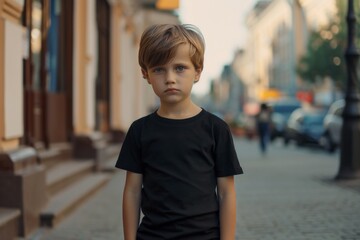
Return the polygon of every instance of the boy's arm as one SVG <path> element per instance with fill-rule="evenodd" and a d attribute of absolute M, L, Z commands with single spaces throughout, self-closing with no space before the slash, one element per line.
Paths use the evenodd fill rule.
<path fill-rule="evenodd" d="M 138 227 L 139 226 L 140 212 L 141 191 L 142 185 L 142 174 L 139 174 L 127 171 L 125 185 L 123 195 L 123 208 L 122 206 L 123 214 L 123 220 L 124 240 L 135 240 Z"/>
<path fill-rule="evenodd" d="M 217 178 L 217 187 L 220 209 L 220 240 L 235 240 L 236 218 L 236 194 L 234 184 L 234 176 L 229 176 L 227 177 L 221 177 Z"/>

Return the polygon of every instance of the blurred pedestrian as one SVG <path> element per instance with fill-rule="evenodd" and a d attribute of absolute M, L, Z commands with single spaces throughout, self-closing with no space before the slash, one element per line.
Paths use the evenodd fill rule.
<path fill-rule="evenodd" d="M 125 186 L 123 194 L 123 220 L 125 240 L 158 239 L 235 239 L 236 197 L 234 186 L 234 175 L 243 173 L 236 154 L 230 130 L 224 121 L 193 103 L 191 96 L 192 87 L 199 79 L 203 69 L 204 47 L 204 40 L 199 30 L 193 25 L 180 25 L 162 24 L 151 26 L 145 30 L 140 41 L 139 62 L 143 76 L 152 87 L 154 92 L 160 98 L 160 107 L 154 112 L 133 122 L 125 138 L 116 166 L 127 171 Z M 144 216 L 140 222 L 140 208 Z"/>
<path fill-rule="evenodd" d="M 266 103 L 262 103 L 260 106 L 260 110 L 258 114 L 256 115 L 256 119 L 257 131 L 259 139 L 259 143 L 260 149 L 262 154 L 265 155 L 267 152 L 268 143 L 270 138 L 271 116 L 271 109 Z"/>

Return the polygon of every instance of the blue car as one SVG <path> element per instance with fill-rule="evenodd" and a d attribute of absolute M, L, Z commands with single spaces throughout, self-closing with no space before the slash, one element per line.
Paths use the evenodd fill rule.
<path fill-rule="evenodd" d="M 314 144 L 318 145 L 321 138 L 324 132 L 323 121 L 326 115 L 326 111 L 320 110 L 306 110 L 299 108 L 292 113 L 289 118 L 284 134 L 284 142 L 286 146 L 290 141 L 294 141 L 297 145 L 301 146 L 307 144 Z"/>
<path fill-rule="evenodd" d="M 297 109 L 301 107 L 301 105 L 299 101 L 293 100 L 288 100 L 284 101 L 281 101 L 275 102 L 271 104 L 270 105 L 272 112 L 272 124 L 270 134 L 270 138 L 271 140 L 275 140 L 276 138 L 283 137 L 287 122 L 292 112 Z"/>

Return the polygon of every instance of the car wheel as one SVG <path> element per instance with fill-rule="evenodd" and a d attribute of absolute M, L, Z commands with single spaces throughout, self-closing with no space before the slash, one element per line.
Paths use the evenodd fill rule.
<path fill-rule="evenodd" d="M 327 152 L 331 153 L 335 152 L 336 148 L 336 144 L 332 141 L 330 134 L 327 132 L 321 137 L 320 142 L 323 147 Z"/>
<path fill-rule="evenodd" d="M 288 137 L 284 136 L 283 141 L 284 145 L 287 146 L 288 146 L 288 145 L 290 141 L 290 139 Z"/>
<path fill-rule="evenodd" d="M 305 144 L 303 139 L 299 138 L 296 140 L 297 146 L 301 147 L 299 146 L 304 146 L 304 144 Z"/>

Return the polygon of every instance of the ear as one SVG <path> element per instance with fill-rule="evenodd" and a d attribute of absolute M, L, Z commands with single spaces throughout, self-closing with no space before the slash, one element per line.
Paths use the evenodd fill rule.
<path fill-rule="evenodd" d="M 200 68 L 196 69 L 196 70 L 194 82 L 196 83 L 200 80 L 201 72 L 202 74 L 202 69 Z"/>
<path fill-rule="evenodd" d="M 141 67 L 141 71 L 144 79 L 146 79 L 149 84 L 151 84 L 149 81 L 147 70 L 146 70 L 142 68 Z"/>

